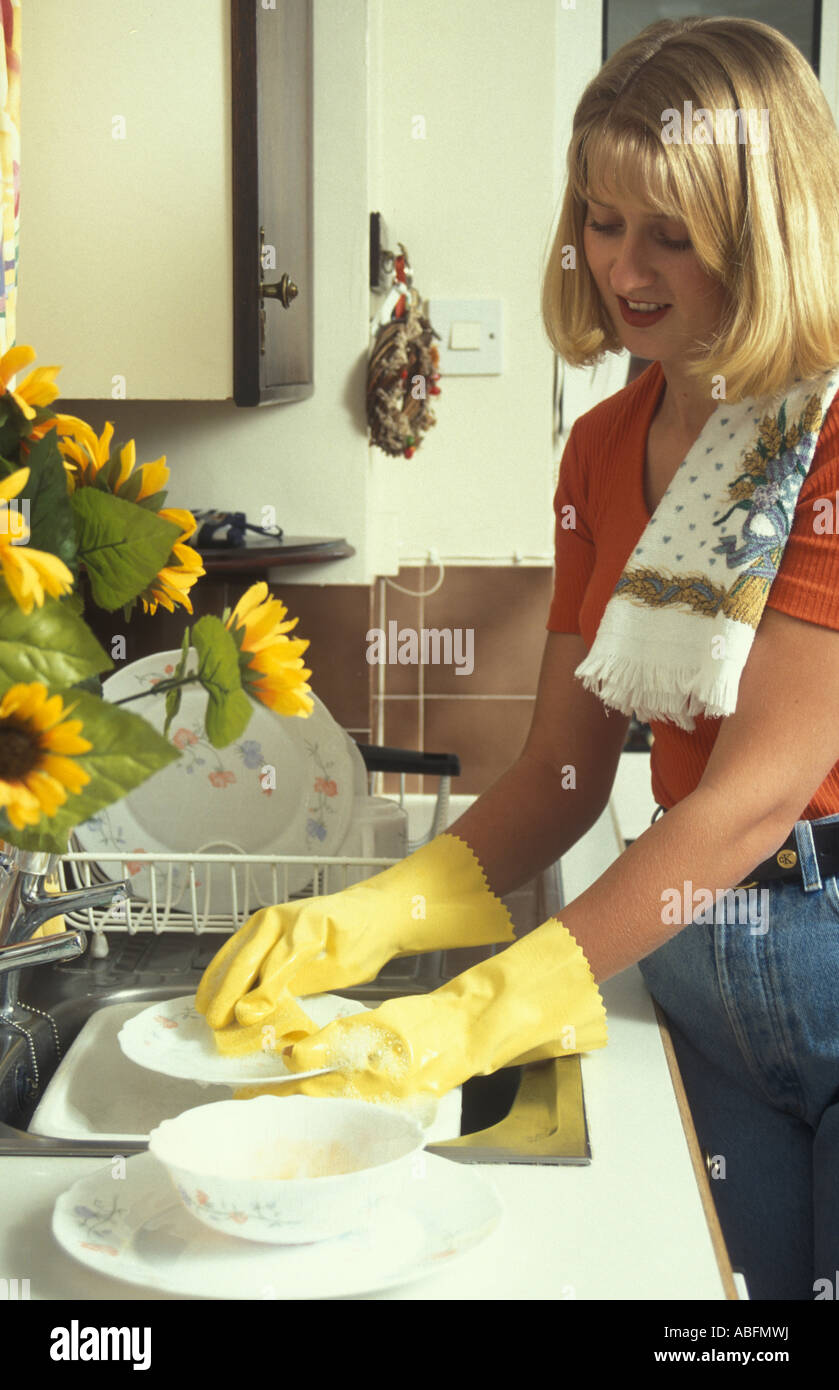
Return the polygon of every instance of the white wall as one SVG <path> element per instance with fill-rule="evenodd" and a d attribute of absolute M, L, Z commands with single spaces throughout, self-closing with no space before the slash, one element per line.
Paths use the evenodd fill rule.
<path fill-rule="evenodd" d="M 384 214 L 394 242 L 403 241 L 411 257 L 417 287 L 424 298 L 500 298 L 504 314 L 504 372 L 499 376 L 444 376 L 435 406 L 438 422 L 412 460 L 390 459 L 373 450 L 372 474 L 379 512 L 395 519 L 401 560 L 425 560 L 432 548 L 445 560 L 510 563 L 516 555 L 551 563 L 551 409 L 553 357 L 539 319 L 540 273 L 555 202 L 555 0 L 429 0 L 421 5 L 371 0 L 371 56 L 381 104 L 375 151 L 379 174 L 377 208 Z M 414 138 L 414 117 L 424 117 L 426 138 Z"/>

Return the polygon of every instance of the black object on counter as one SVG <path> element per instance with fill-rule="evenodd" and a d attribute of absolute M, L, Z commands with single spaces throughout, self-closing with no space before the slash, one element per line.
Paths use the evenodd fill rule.
<path fill-rule="evenodd" d="M 381 746 L 357 744 L 368 772 L 391 772 L 438 776 L 460 776 L 460 763 L 457 755 L 425 752 Z"/>
<path fill-rule="evenodd" d="M 240 548 L 246 545 L 246 530 L 273 538 L 278 542 L 282 540 L 283 532 L 279 526 L 269 527 L 262 527 L 248 522 L 244 513 L 231 513 L 216 511 L 192 511 L 199 526 L 196 539 L 192 542 L 198 550 Z M 226 536 L 217 536 L 217 531 L 227 527 Z"/>

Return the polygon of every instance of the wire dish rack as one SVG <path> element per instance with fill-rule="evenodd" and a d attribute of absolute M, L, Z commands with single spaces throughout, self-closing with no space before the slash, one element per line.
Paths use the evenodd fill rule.
<path fill-rule="evenodd" d="M 326 893 L 334 893 L 399 861 L 391 858 L 234 855 L 227 852 L 161 855 L 146 853 L 86 853 L 73 851 L 62 857 L 57 870 L 61 890 L 126 879 L 130 885 L 128 895 L 106 907 L 86 909 L 64 914 L 68 924 L 97 933 L 107 930 L 148 931 L 229 932 L 244 923 L 259 908 Z M 290 870 L 311 870 L 311 880 L 303 892 L 289 892 Z M 132 880 L 136 881 L 140 891 L 134 891 Z"/>

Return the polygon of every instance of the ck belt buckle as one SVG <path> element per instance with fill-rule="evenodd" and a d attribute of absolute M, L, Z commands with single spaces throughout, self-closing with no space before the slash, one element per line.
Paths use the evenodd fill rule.
<path fill-rule="evenodd" d="M 783 870 L 787 870 L 797 867 L 798 857 L 796 851 L 788 847 L 783 847 L 771 858 L 765 861 L 757 867 L 758 877 L 749 881 L 745 881 L 737 885 L 738 888 L 748 888 L 756 886 L 761 880 L 760 871 L 764 871 L 761 877 L 770 877 L 774 876 L 771 871 L 774 865 Z"/>

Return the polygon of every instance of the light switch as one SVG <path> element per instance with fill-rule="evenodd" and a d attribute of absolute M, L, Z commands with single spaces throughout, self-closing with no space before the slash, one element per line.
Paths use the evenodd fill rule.
<path fill-rule="evenodd" d="M 502 335 L 502 304 L 500 300 L 430 299 L 428 303 L 428 317 L 437 336 L 436 343 L 439 353 L 439 372 L 443 376 L 500 374 L 503 370 Z"/>
<path fill-rule="evenodd" d="M 459 321 L 451 323 L 449 349 L 459 351 L 463 350 L 480 351 L 482 338 L 482 325 L 478 322 Z"/>

